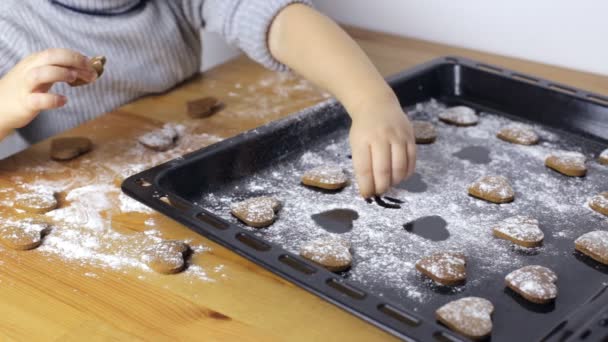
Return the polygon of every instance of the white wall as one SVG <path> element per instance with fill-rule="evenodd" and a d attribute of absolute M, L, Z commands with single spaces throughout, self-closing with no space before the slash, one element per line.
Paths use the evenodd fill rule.
<path fill-rule="evenodd" d="M 576 69 L 608 75 L 608 0 L 515 0 L 503 1 L 481 0 L 313 0 L 317 8 L 341 22 L 366 28 L 505 55 L 513 56 Z"/>

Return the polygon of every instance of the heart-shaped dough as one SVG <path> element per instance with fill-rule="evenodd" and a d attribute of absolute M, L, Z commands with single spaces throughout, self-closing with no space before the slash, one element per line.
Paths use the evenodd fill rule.
<path fill-rule="evenodd" d="M 491 316 L 494 310 L 493 304 L 489 301 L 483 298 L 475 297 L 466 297 L 448 303 L 441 307 L 436 312 L 436 316 L 437 320 L 456 332 L 475 340 L 482 339 L 490 335 L 492 328 L 492 323 Z"/>
<path fill-rule="evenodd" d="M 244 201 L 234 204 L 231 208 L 231 213 L 240 220 L 249 226 L 259 228 L 267 227 L 273 223 L 276 217 L 276 212 L 280 209 L 281 203 L 277 199 L 266 196 L 261 196 L 248 199 Z"/>
<path fill-rule="evenodd" d="M 589 206 L 594 210 L 604 215 L 608 216 L 608 192 L 604 192 L 592 197 L 589 201 Z"/>
<path fill-rule="evenodd" d="M 328 190 L 336 190 L 344 188 L 347 185 L 348 179 L 344 171 L 340 167 L 331 165 L 323 165 L 325 166 L 320 166 L 305 172 L 300 181 L 305 185 Z"/>
<path fill-rule="evenodd" d="M 103 74 L 105 65 L 106 63 L 106 57 L 104 56 L 97 56 L 90 59 L 90 61 L 91 65 L 97 74 L 97 80 Z M 68 84 L 73 87 L 82 86 L 87 84 L 90 83 L 80 78 Z"/>
<path fill-rule="evenodd" d="M 73 159 L 87 153 L 92 149 L 93 145 L 92 141 L 88 138 L 84 137 L 64 137 L 62 138 L 56 138 L 51 141 L 51 146 L 50 155 L 53 160 L 60 161 L 65 161 Z"/>
<path fill-rule="evenodd" d="M 438 114 L 439 119 L 449 124 L 460 126 L 470 126 L 478 124 L 479 118 L 475 112 L 472 108 L 464 106 L 454 106 L 446 109 Z"/>
<path fill-rule="evenodd" d="M 608 231 L 592 231 L 581 236 L 575 240 L 575 249 L 582 253 L 603 264 L 608 266 Z"/>
<path fill-rule="evenodd" d="M 506 219 L 493 227 L 493 232 L 496 237 L 510 241 L 518 245 L 529 248 L 538 246 L 542 244 L 544 238 L 544 234 L 540 229 L 538 220 L 524 216 L 515 216 Z"/>
<path fill-rule="evenodd" d="M 185 128 L 183 125 L 179 125 L 168 123 L 161 128 L 151 132 L 149 132 L 139 137 L 139 143 L 148 148 L 155 151 L 166 151 L 176 146 L 176 144 L 180 137 L 183 135 Z"/>
<path fill-rule="evenodd" d="M 331 271 L 336 272 L 344 271 L 350 267 L 352 262 L 352 256 L 350 252 L 350 242 L 341 238 L 333 236 L 325 236 L 327 237 L 318 238 L 303 245 L 300 250 L 300 255 L 305 258 L 314 262 L 326 268 Z"/>
<path fill-rule="evenodd" d="M 599 163 L 601 164 L 608 165 L 608 149 L 607 149 L 600 153 L 600 154 L 598 158 Z"/>
<path fill-rule="evenodd" d="M 520 123 L 512 123 L 500 129 L 501 130 L 497 133 L 497 137 L 505 141 L 510 142 L 515 144 L 528 145 L 533 145 L 538 143 L 539 139 L 538 135 L 531 126 Z"/>
<path fill-rule="evenodd" d="M 208 117 L 212 115 L 222 107 L 222 103 L 216 98 L 211 96 L 198 99 L 187 102 L 187 111 L 188 115 L 192 118 L 204 118 Z"/>
<path fill-rule="evenodd" d="M 439 252 L 423 258 L 418 261 L 415 266 L 417 270 L 442 285 L 453 286 L 463 283 L 466 279 L 466 258 L 463 253 L 453 252 Z"/>
<path fill-rule="evenodd" d="M 434 125 L 432 123 L 425 121 L 415 120 L 411 122 L 414 131 L 415 137 L 415 142 L 418 144 L 428 144 L 432 143 L 436 140 L 437 136 L 437 132 Z"/>
<path fill-rule="evenodd" d="M 50 233 L 51 225 L 44 219 L 42 218 L 17 216 L 4 221 L 0 225 L 0 242 L 7 247 L 16 250 L 28 250 L 33 249 L 41 245 L 44 237 Z"/>
<path fill-rule="evenodd" d="M 57 208 L 58 204 L 56 197 L 54 192 L 50 191 L 40 191 L 36 192 L 31 192 L 19 193 L 16 197 L 13 206 L 17 209 L 23 210 L 30 213 L 39 214 L 43 214 L 48 212 Z"/>
<path fill-rule="evenodd" d="M 583 154 L 578 152 L 562 151 L 556 151 L 547 156 L 545 160 L 545 165 L 550 168 L 558 172 L 568 176 L 577 177 L 581 177 L 586 175 L 587 169 L 585 164 L 586 158 Z"/>
<path fill-rule="evenodd" d="M 468 189 L 469 194 L 475 197 L 494 203 L 498 203 L 498 204 L 510 202 L 514 200 L 514 192 L 507 178 L 502 176 L 483 176 L 470 185 Z"/>
<path fill-rule="evenodd" d="M 171 240 L 167 240 L 150 247 L 143 251 L 143 259 L 150 268 L 159 273 L 166 274 L 172 274 L 181 272 L 187 267 L 187 259 L 191 251 L 190 246 L 182 241 Z"/>
<path fill-rule="evenodd" d="M 554 272 L 548 268 L 537 265 L 529 265 L 511 272 L 505 277 L 506 285 L 524 298 L 531 302 L 539 304 L 545 304 L 551 302 L 557 297 L 558 291 L 556 284 L 555 284 L 558 278 Z"/>

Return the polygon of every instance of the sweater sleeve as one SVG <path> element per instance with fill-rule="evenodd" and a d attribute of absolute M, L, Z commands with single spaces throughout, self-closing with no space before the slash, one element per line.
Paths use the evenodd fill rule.
<path fill-rule="evenodd" d="M 311 0 L 205 0 L 202 9 L 202 17 L 205 29 L 220 34 L 229 44 L 237 46 L 255 61 L 272 70 L 283 71 L 287 70 L 287 66 L 279 62 L 271 55 L 268 45 L 267 37 L 269 29 L 275 17 L 282 9 L 291 4 L 300 3 L 312 6 Z"/>

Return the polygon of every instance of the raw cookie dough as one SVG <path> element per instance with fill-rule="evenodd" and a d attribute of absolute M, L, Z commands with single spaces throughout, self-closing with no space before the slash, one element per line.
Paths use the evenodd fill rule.
<path fill-rule="evenodd" d="M 414 120 L 412 124 L 415 136 L 415 142 L 418 144 L 428 144 L 432 143 L 436 140 L 437 136 L 437 131 L 432 123 L 426 121 Z"/>
<path fill-rule="evenodd" d="M 514 192 L 506 177 L 500 176 L 483 176 L 469 186 L 468 191 L 470 195 L 494 203 L 498 203 L 498 204 L 510 202 L 514 200 Z"/>
<path fill-rule="evenodd" d="M 475 340 L 479 340 L 490 335 L 492 328 L 492 324 L 491 315 L 494 311 L 494 307 L 491 302 L 483 298 L 475 297 L 466 297 L 448 303 L 439 308 L 436 312 L 436 316 L 437 320 L 445 325 L 452 330 L 465 336 Z"/>
<path fill-rule="evenodd" d="M 608 192 L 604 192 L 592 197 L 589 201 L 589 206 L 594 210 L 604 215 L 608 216 Z"/>
<path fill-rule="evenodd" d="M 168 123 L 161 128 L 151 132 L 145 134 L 139 137 L 138 141 L 144 146 L 152 150 L 161 152 L 166 151 L 176 146 L 177 140 L 183 135 L 184 127 L 185 126 Z"/>
<path fill-rule="evenodd" d="M 248 199 L 244 201 L 234 204 L 231 208 L 231 213 L 236 217 L 247 225 L 252 227 L 259 228 L 267 227 L 273 223 L 276 218 L 276 212 L 280 209 L 281 203 L 277 199 L 266 196 L 261 196 Z"/>
<path fill-rule="evenodd" d="M 204 118 L 208 117 L 212 115 L 222 107 L 222 104 L 217 98 L 209 96 L 210 97 L 206 97 L 190 101 L 187 102 L 187 111 L 188 115 L 192 118 Z"/>
<path fill-rule="evenodd" d="M 350 252 L 350 243 L 343 239 L 336 237 L 328 236 L 311 241 L 302 246 L 300 250 L 300 255 L 305 258 L 314 262 L 322 266 L 331 271 L 336 272 L 344 271 L 350 267 L 352 262 L 352 256 Z"/>
<path fill-rule="evenodd" d="M 599 155 L 598 160 L 600 164 L 608 165 L 608 149 L 606 149 Z"/>
<path fill-rule="evenodd" d="M 581 177 L 586 175 L 587 169 L 585 163 L 587 158 L 582 154 L 578 152 L 561 151 L 557 151 L 550 154 L 545 160 L 545 165 L 550 168 L 565 175 L 570 176 L 577 177 Z"/>
<path fill-rule="evenodd" d="M 558 278 L 554 272 L 548 268 L 536 265 L 531 265 L 529 266 L 525 266 L 510 273 L 505 277 L 506 285 L 511 289 L 527 300 L 534 303 L 541 304 L 545 304 L 551 302 L 557 297 L 558 291 L 556 284 L 555 284 Z"/>
<path fill-rule="evenodd" d="M 533 145 L 538 143 L 539 139 L 538 135 L 531 126 L 519 123 L 512 123 L 500 129 L 501 130 L 497 133 L 497 137 L 505 141 L 517 144 L 526 145 Z"/>
<path fill-rule="evenodd" d="M 452 125 L 461 126 L 470 126 L 475 125 L 479 122 L 479 118 L 473 109 L 465 106 L 457 106 L 455 107 L 446 108 L 445 110 L 438 114 L 440 120 Z"/>
<path fill-rule="evenodd" d="M 320 166 L 305 172 L 300 181 L 305 185 L 328 190 L 336 190 L 344 188 L 347 185 L 348 179 L 343 170 L 339 166 L 323 165 L 325 166 Z"/>
<path fill-rule="evenodd" d="M 51 158 L 57 161 L 65 161 L 73 159 L 82 155 L 90 151 L 93 146 L 92 142 L 89 138 L 83 137 L 65 137 L 63 138 L 56 138 L 51 141 L 51 147 L 50 154 Z"/>
<path fill-rule="evenodd" d="M 580 252 L 605 265 L 608 265 L 608 231 L 592 231 L 581 236 L 575 240 L 575 249 Z"/>
<path fill-rule="evenodd" d="M 463 283 L 466 279 L 466 258 L 463 253 L 453 252 L 439 252 L 423 258 L 418 261 L 415 266 L 417 270 L 442 285 L 451 286 L 457 285 Z"/>
<path fill-rule="evenodd" d="M 6 247 L 17 250 L 28 250 L 33 249 L 41 245 L 44 237 L 50 232 L 51 228 L 50 224 L 45 220 L 41 218 L 27 217 L 23 217 L 17 216 L 17 217 L 6 220 L 0 223 L 0 242 Z"/>
<path fill-rule="evenodd" d="M 506 219 L 493 227 L 493 233 L 496 237 L 510 241 L 520 246 L 530 248 L 539 246 L 543 243 L 544 235 L 539 227 L 539 223 L 536 219 L 524 216 L 515 216 Z"/>
<path fill-rule="evenodd" d="M 166 274 L 172 274 L 181 272 L 187 267 L 187 259 L 191 251 L 190 246 L 182 241 L 169 240 L 167 241 L 163 241 L 144 250 L 143 255 L 143 259 L 150 268 L 159 273 Z"/>
<path fill-rule="evenodd" d="M 104 71 L 104 67 L 106 62 L 106 57 L 104 56 L 98 56 L 90 59 L 90 61 L 94 70 L 95 70 L 97 74 L 97 78 L 101 77 Z M 68 84 L 73 87 L 82 86 L 88 84 L 88 82 L 82 79 L 76 79 L 76 80 Z"/>
<path fill-rule="evenodd" d="M 56 197 L 54 192 L 48 191 L 40 191 L 42 192 L 37 192 L 19 193 L 16 197 L 14 202 L 13 207 L 17 209 L 23 210 L 30 213 L 39 214 L 44 214 L 48 212 L 57 208 L 58 204 Z"/>

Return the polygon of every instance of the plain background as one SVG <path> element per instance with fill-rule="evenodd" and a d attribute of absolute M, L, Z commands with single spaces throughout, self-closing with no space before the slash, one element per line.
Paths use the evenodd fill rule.
<path fill-rule="evenodd" d="M 385 32 L 515 57 L 586 71 L 608 75 L 608 0 L 521 0 L 499 1 L 475 0 L 313 0 L 317 8 L 342 23 Z M 236 50 L 229 48 L 217 38 L 207 35 L 204 38 L 204 69 L 209 68 L 236 54 Z"/>

